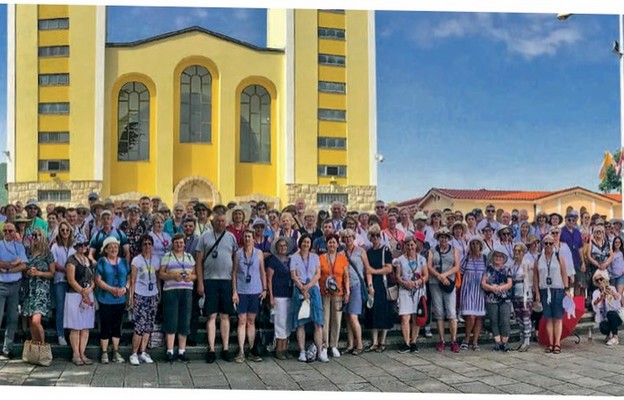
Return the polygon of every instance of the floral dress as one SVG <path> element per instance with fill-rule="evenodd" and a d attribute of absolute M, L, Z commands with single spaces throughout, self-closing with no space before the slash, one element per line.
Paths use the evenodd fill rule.
<path fill-rule="evenodd" d="M 27 316 L 31 316 L 35 314 L 40 314 L 44 316 L 49 316 L 51 309 L 51 302 L 50 289 L 52 280 L 39 277 L 31 276 L 27 275 L 27 270 L 25 274 L 25 278 L 22 285 L 22 315 Z M 50 266 L 54 261 L 53 254 L 49 252 L 44 255 L 36 255 L 31 257 L 26 265 L 28 269 L 35 267 L 40 272 L 49 272 Z"/>

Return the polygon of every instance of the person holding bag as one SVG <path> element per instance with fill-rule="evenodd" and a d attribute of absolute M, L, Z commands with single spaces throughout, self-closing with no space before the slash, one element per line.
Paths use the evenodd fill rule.
<path fill-rule="evenodd" d="M 362 329 L 358 317 L 364 313 L 364 306 L 368 301 L 369 297 L 374 297 L 374 290 L 372 284 L 372 280 L 371 269 L 364 249 L 356 245 L 356 234 L 354 230 L 350 229 L 346 229 L 341 232 L 342 239 L 345 244 L 344 253 L 349 263 L 350 300 L 345 305 L 344 311 L 347 315 L 347 328 L 348 338 L 346 351 L 354 355 L 359 355 L 363 352 L 362 333 Z"/>
<path fill-rule="evenodd" d="M 291 256 L 290 269 L 294 287 L 292 301 L 292 316 L 291 325 L 296 331 L 298 346 L 300 352 L 298 360 L 304 362 L 308 361 L 305 349 L 305 323 L 314 322 L 314 346 L 318 349 L 322 349 L 323 329 L 323 310 L 319 285 L 321 274 L 319 255 L 310 252 L 312 241 L 310 235 L 303 233 L 298 242 L 299 251 Z M 327 352 L 318 351 L 318 359 L 322 362 L 328 362 Z M 309 360 L 314 361 L 315 356 Z"/>
<path fill-rule="evenodd" d="M 337 358 L 341 355 L 337 347 L 338 345 L 343 307 L 344 303 L 349 303 L 350 295 L 350 290 L 349 275 L 348 271 L 349 263 L 344 253 L 338 253 L 339 237 L 337 234 L 332 233 L 326 237 L 327 249 L 327 253 L 320 256 L 321 274 L 320 285 L 322 300 L 324 320 L 323 331 L 323 349 L 320 351 L 326 353 L 330 347 L 332 357 Z"/>
<path fill-rule="evenodd" d="M 90 330 L 94 328 L 95 322 L 94 293 L 95 285 L 93 278 L 93 265 L 87 256 L 89 241 L 82 233 L 78 233 L 75 238 L 74 247 L 76 251 L 66 262 L 66 274 L 68 285 L 68 290 L 65 298 L 63 327 L 70 330 L 70 342 L 73 354 L 72 361 L 76 366 L 87 365 L 94 363 L 87 357 L 85 353 L 88 342 Z"/>
<path fill-rule="evenodd" d="M 449 325 L 451 344 L 451 351 L 455 353 L 461 352 L 456 340 L 457 334 L 456 295 L 455 275 L 460 270 L 459 257 L 459 250 L 450 246 L 451 234 L 447 228 L 443 227 L 435 235 L 435 239 L 438 243 L 430 252 L 428 257 L 431 261 L 428 267 L 430 278 L 430 283 L 429 287 L 432 300 L 432 315 L 437 320 L 438 334 L 440 340 L 436 346 L 437 351 L 445 351 L 444 330 L 444 323 L 445 319 L 449 321 Z"/>
<path fill-rule="evenodd" d="M 399 347 L 398 353 L 418 353 L 417 339 L 420 327 L 416 322 L 417 316 L 419 312 L 427 312 L 421 308 L 426 306 L 426 292 L 425 285 L 428 279 L 428 273 L 427 260 L 419 253 L 425 241 L 425 236 L 423 232 L 416 232 L 415 236 L 408 233 L 404 240 L 404 254 L 394 261 L 393 263 L 397 271 L 397 278 L 399 286 L 399 314 L 401 318 L 401 329 L 404 342 Z"/>
<path fill-rule="evenodd" d="M 370 273 L 372 275 L 374 306 L 366 311 L 365 326 L 371 330 L 372 344 L 364 349 L 365 353 L 373 351 L 380 352 L 385 351 L 385 343 L 387 331 L 393 327 L 391 302 L 388 300 L 386 288 L 386 276 L 394 271 L 391 263 L 392 255 L 390 251 L 387 247 L 382 245 L 381 232 L 379 225 L 374 224 L 369 227 L 368 236 L 373 245 L 366 253 L 371 268 Z"/>
<path fill-rule="evenodd" d="M 27 318 L 32 340 L 30 346 L 38 346 L 36 350 L 32 350 L 33 354 L 26 359 L 29 363 L 49 366 L 52 360 L 50 345 L 45 343 L 45 336 L 42 324 L 42 317 L 51 314 L 51 281 L 54 277 L 55 269 L 54 259 L 48 244 L 47 236 L 41 228 L 35 228 L 32 234 L 32 244 L 30 248 L 30 257 L 27 264 L 26 275 L 22 289 L 23 298 L 22 307 L 22 315 Z"/>

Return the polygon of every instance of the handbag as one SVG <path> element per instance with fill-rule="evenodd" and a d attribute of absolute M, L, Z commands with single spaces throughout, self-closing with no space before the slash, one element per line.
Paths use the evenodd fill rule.
<path fill-rule="evenodd" d="M 387 275 L 383 275 L 383 281 L 384 287 L 386 291 L 386 297 L 388 301 L 395 301 L 398 299 L 399 291 L 398 285 L 396 284 L 392 286 L 388 286 L 388 282 Z M 385 255 L 386 247 L 382 247 L 382 269 L 385 264 Z"/>
<path fill-rule="evenodd" d="M 441 282 L 437 283 L 442 291 L 446 293 L 452 293 L 455 288 L 455 280 L 450 279 L 450 277 L 446 277 L 449 281 L 449 285 L 445 285 Z M 435 269 L 437 269 L 438 273 L 442 273 L 442 255 L 439 249 L 439 246 L 435 246 L 437 247 L 435 248 L 438 253 L 439 257 L 439 267 Z"/>
<path fill-rule="evenodd" d="M 50 366 L 52 362 L 53 358 L 52 352 L 50 344 L 46 343 L 34 342 L 28 339 L 24 344 L 22 355 L 22 361 L 35 365 L 46 366 Z"/>
<path fill-rule="evenodd" d="M 426 296 L 421 296 L 418 305 L 416 315 L 416 324 L 421 328 L 425 327 L 427 323 L 428 315 Z"/>
<path fill-rule="evenodd" d="M 307 299 L 302 302 L 302 303 L 298 313 L 298 320 L 306 319 L 310 317 L 310 311 L 311 313 L 310 305 L 310 301 L 311 300 Z"/>

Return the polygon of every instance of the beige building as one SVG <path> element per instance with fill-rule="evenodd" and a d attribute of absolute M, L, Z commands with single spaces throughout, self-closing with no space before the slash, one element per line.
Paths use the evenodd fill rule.
<path fill-rule="evenodd" d="M 484 189 L 474 190 L 431 188 L 424 196 L 396 204 L 400 207 L 427 209 L 446 209 L 459 210 L 464 214 L 476 208 L 484 209 L 490 203 L 496 207 L 498 216 L 503 210 L 510 212 L 514 209 L 526 209 L 529 213 L 529 220 L 533 220 L 536 214 L 542 211 L 549 213 L 555 212 L 564 215 L 569 211 L 574 210 L 581 212 L 586 211 L 592 214 L 597 213 L 608 218 L 622 218 L 622 194 L 606 194 L 595 192 L 578 186 L 554 191 L 524 191 L 502 190 L 488 190 Z"/>

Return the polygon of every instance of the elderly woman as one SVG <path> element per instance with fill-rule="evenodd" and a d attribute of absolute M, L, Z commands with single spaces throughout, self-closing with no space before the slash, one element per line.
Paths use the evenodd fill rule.
<path fill-rule="evenodd" d="M 302 234 L 306 233 L 311 236 L 313 241 L 317 238 L 322 236 L 322 232 L 316 225 L 316 212 L 313 210 L 306 210 L 304 214 L 303 222 L 304 221 L 303 227 L 298 230 Z"/>
<path fill-rule="evenodd" d="M 277 233 L 277 237 L 285 237 L 290 239 L 290 243 L 296 244 L 301 234 L 298 230 L 293 229 L 293 225 L 295 221 L 292 214 L 287 212 L 283 212 L 280 218 L 280 228 Z M 289 250 L 289 255 L 292 255 L 298 249 L 293 245 Z"/>
<path fill-rule="evenodd" d="M 110 341 L 112 341 L 113 351 L 113 363 L 124 363 L 124 359 L 118 351 L 121 334 L 121 325 L 126 303 L 126 297 L 129 291 L 129 284 L 127 280 L 130 270 L 124 258 L 119 257 L 119 247 L 120 243 L 115 237 L 111 236 L 104 240 L 101 251 L 104 255 L 98 260 L 95 273 L 95 282 L 99 290 L 95 293 L 99 305 L 100 325 L 100 343 L 102 352 L 100 360 L 102 364 L 109 364 L 108 347 Z"/>
<path fill-rule="evenodd" d="M 133 311 L 134 332 L 132 340 L 132 352 L 129 360 L 132 365 L 138 365 L 142 362 L 149 364 L 154 363 L 150 356 L 146 351 L 150 336 L 154 328 L 160 293 L 160 280 L 158 274 L 160 267 L 160 259 L 154 256 L 152 251 L 154 242 L 150 235 L 144 235 L 141 240 L 142 254 L 134 257 L 131 263 L 130 290 L 130 300 Z"/>
<path fill-rule="evenodd" d="M 162 215 L 158 213 L 154 213 L 152 216 L 152 222 L 153 226 L 151 231 L 149 233 L 153 240 L 153 253 L 155 257 L 161 258 L 168 252 L 172 249 L 172 237 L 167 233 L 163 231 L 164 223 L 164 219 Z"/>
<path fill-rule="evenodd" d="M 393 273 L 392 260 L 392 254 L 388 248 L 382 245 L 380 228 L 376 224 L 369 227 L 368 236 L 373 245 L 366 253 L 371 268 L 370 273 L 372 276 L 374 295 L 373 307 L 367 310 L 365 324 L 367 328 L 371 330 L 372 344 L 363 351 L 367 352 L 374 351 L 381 352 L 385 351 L 385 343 L 388 330 L 392 328 L 393 324 L 391 318 L 391 304 L 388 300 L 386 295 L 387 275 Z"/>
<path fill-rule="evenodd" d="M 529 350 L 532 331 L 532 325 L 531 316 L 533 304 L 533 272 L 534 264 L 524 256 L 528 253 L 527 247 L 522 243 L 515 243 L 513 250 L 514 257 L 509 272 L 513 282 L 512 291 L 512 302 L 514 309 L 515 318 L 521 328 L 521 333 L 523 341 L 518 349 L 521 353 Z"/>
<path fill-rule="evenodd" d="M 618 313 L 622 306 L 621 302 L 622 298 L 621 294 L 617 292 L 615 287 L 609 285 L 609 276 L 607 272 L 603 270 L 598 270 L 594 273 L 592 281 L 597 288 L 592 295 L 592 306 L 595 313 L 595 320 L 599 327 L 601 333 L 606 335 L 606 346 L 619 345 L 618 330 L 622 324 L 622 320 Z"/>
<path fill-rule="evenodd" d="M 350 295 L 350 285 L 348 268 L 349 262 L 344 254 L 338 252 L 339 238 L 337 234 L 331 234 L 326 236 L 327 248 L 327 252 L 319 257 L 320 259 L 321 270 L 320 287 L 322 299 L 324 321 L 323 330 L 323 342 L 324 346 L 320 353 L 327 353 L 327 348 L 331 348 L 331 353 L 334 358 L 340 357 L 340 353 L 337 347 L 338 345 L 342 315 L 343 303 L 349 303 Z"/>
<path fill-rule="evenodd" d="M 44 329 L 42 323 L 42 317 L 48 316 L 51 311 L 51 282 L 55 273 L 55 266 L 54 259 L 49 247 L 47 238 L 44 230 L 40 228 L 35 228 L 32 234 L 32 243 L 29 254 L 29 259 L 25 273 L 26 277 L 22 285 L 22 290 L 23 298 L 21 311 L 23 316 L 27 317 L 33 342 L 45 342 Z"/>
<path fill-rule="evenodd" d="M 184 251 L 185 243 L 184 234 L 175 234 L 172 239 L 174 247 L 160 261 L 159 278 L 164 281 L 163 290 L 163 330 L 166 335 L 166 361 L 170 363 L 174 362 L 174 340 L 177 333 L 178 345 L 178 360 L 185 363 L 189 361 L 185 353 L 187 337 L 190 333 L 190 323 L 192 308 L 192 301 L 193 281 L 197 279 L 195 267 L 195 261 L 192 255 Z"/>
<path fill-rule="evenodd" d="M 549 215 L 542 211 L 537 214 L 536 219 L 534 223 L 534 231 L 537 236 L 542 240 L 548 234 L 550 230 L 550 226 L 548 225 Z"/>
<path fill-rule="evenodd" d="M 481 285 L 486 293 L 486 303 L 487 313 L 491 323 L 491 327 L 495 342 L 493 351 L 498 351 L 509 352 L 510 348 L 508 343 L 510 328 L 511 304 L 510 299 L 511 297 L 512 279 L 507 273 L 505 266 L 507 262 L 507 255 L 501 249 L 494 249 L 490 254 L 488 258 L 488 266 L 485 274 L 482 279 Z"/>
<path fill-rule="evenodd" d="M 415 236 L 408 234 L 404 240 L 404 254 L 393 261 L 397 272 L 397 279 L 399 286 L 399 313 L 401 320 L 401 329 L 404 342 L 399 347 L 398 353 L 418 352 L 417 340 L 420 327 L 416 321 L 418 310 L 421 304 L 421 300 L 426 294 L 425 284 L 428 278 L 428 273 L 427 260 L 419 253 L 425 241 L 425 235 L 421 232 L 417 232 Z"/>
<path fill-rule="evenodd" d="M 401 230 L 405 235 L 410 234 L 414 235 L 415 229 L 414 225 L 410 218 L 410 213 L 408 207 L 402 207 L 399 212 L 399 221 L 397 224 L 397 229 Z"/>
<path fill-rule="evenodd" d="M 544 250 L 538 258 L 534 267 L 534 287 L 540 290 L 536 292 L 535 301 L 541 301 L 543 312 L 543 316 L 546 320 L 546 328 L 549 344 L 545 350 L 548 353 L 560 354 L 561 350 L 562 319 L 564 314 L 563 301 L 567 287 L 567 273 L 564 259 L 555 254 L 554 247 L 555 240 L 551 234 L 545 236 L 542 242 Z"/>
<path fill-rule="evenodd" d="M 255 320 L 260 310 L 260 305 L 267 295 L 267 287 L 263 253 L 254 247 L 253 230 L 246 230 L 243 235 L 243 247 L 238 249 L 234 255 L 234 259 L 232 275 L 232 284 L 233 292 L 232 299 L 238 314 L 237 337 L 240 351 L 233 361 L 240 363 L 245 362 L 245 340 L 249 342 L 249 360 L 256 362 L 263 361 L 254 347 L 256 333 Z"/>
<path fill-rule="evenodd" d="M 431 211 L 429 215 L 430 219 L 430 223 L 425 229 L 426 239 L 430 246 L 430 248 L 434 248 L 437 244 L 437 240 L 435 239 L 435 235 L 438 231 L 438 230 L 442 228 L 442 212 L 437 209 Z"/>
<path fill-rule="evenodd" d="M 299 361 L 306 362 L 307 360 L 305 348 L 305 323 L 314 322 L 314 344 L 316 349 L 322 349 L 323 335 L 323 310 L 319 282 L 321 275 L 321 268 L 319 256 L 310 252 L 312 245 L 311 237 L 304 233 L 299 239 L 298 243 L 299 251 L 292 256 L 290 266 L 291 275 L 294 285 L 292 301 L 292 316 L 291 325 L 293 329 L 296 329 L 296 333 L 299 351 Z M 318 351 L 318 359 L 322 362 L 329 362 L 326 352 Z M 299 318 L 302 306 L 309 308 L 309 316 L 303 318 Z M 310 361 L 313 361 L 312 356 Z"/>
<path fill-rule="evenodd" d="M 461 263 L 462 283 L 461 290 L 460 311 L 465 320 L 465 334 L 464 339 L 460 347 L 461 351 L 469 349 L 470 336 L 473 335 L 472 346 L 472 351 L 480 351 L 478 340 L 483 324 L 483 319 L 486 313 L 485 304 L 485 294 L 481 285 L 482 279 L 486 271 L 487 265 L 487 258 L 482 253 L 484 245 L 482 239 L 478 236 L 473 236 L 468 243 L 469 250 L 467 255 Z"/>
<path fill-rule="evenodd" d="M 440 340 L 436 346 L 437 351 L 445 351 L 444 330 L 444 324 L 445 318 L 449 323 L 451 351 L 456 353 L 460 351 L 460 348 L 456 341 L 457 329 L 455 275 L 460 269 L 459 250 L 454 248 L 450 245 L 451 235 L 448 229 L 443 226 L 435 235 L 435 239 L 438 244 L 430 252 L 429 258 L 432 261 L 428 264 L 430 279 L 430 292 L 432 299 L 432 310 L 433 318 L 437 320 L 438 334 Z"/>
<path fill-rule="evenodd" d="M 267 284 L 270 303 L 272 309 L 274 313 L 274 332 L 276 343 L 275 355 L 277 359 L 283 360 L 288 358 L 287 348 L 288 338 L 291 331 L 289 317 L 291 313 L 292 283 L 290 272 L 290 259 L 288 256 L 289 240 L 284 237 L 280 237 L 271 243 L 271 255 L 266 261 Z"/>
<path fill-rule="evenodd" d="M 185 217 L 185 206 L 181 203 L 176 203 L 173 208 L 173 216 L 167 219 L 164 225 L 163 230 L 171 236 L 172 236 L 176 233 L 183 233 L 183 225 Z"/>
<path fill-rule="evenodd" d="M 477 228 L 477 223 L 475 214 L 471 212 L 470 212 L 465 215 L 466 227 L 466 231 L 464 236 L 466 240 L 467 241 L 476 236 L 481 236 Z"/>
<path fill-rule="evenodd" d="M 276 209 L 272 209 L 267 212 L 268 225 L 265 231 L 265 236 L 272 238 L 276 236 L 280 228 L 280 212 Z"/>
<path fill-rule="evenodd" d="M 58 233 L 54 243 L 51 248 L 51 252 L 54 258 L 54 267 L 55 271 L 54 278 L 54 292 L 56 307 L 56 335 L 60 345 L 67 345 L 63 326 L 65 298 L 68 287 L 66 276 L 66 264 L 69 257 L 75 253 L 73 245 L 73 235 L 71 226 L 66 221 L 62 221 L 58 227 Z"/>
<path fill-rule="evenodd" d="M 231 218 L 231 222 L 226 228 L 226 230 L 233 234 L 236 239 L 238 247 L 243 247 L 243 234 L 247 227 L 246 224 L 246 216 L 245 211 L 242 206 L 236 206 L 229 211 Z"/>
<path fill-rule="evenodd" d="M 356 234 L 353 229 L 347 228 L 341 234 L 345 246 L 344 253 L 349 264 L 348 269 L 350 286 L 349 290 L 351 294 L 349 301 L 346 303 L 344 311 L 347 316 L 347 330 L 348 336 L 347 347 L 347 351 L 355 355 L 359 355 L 363 352 L 362 333 L 362 329 L 358 317 L 364 313 L 364 305 L 367 301 L 369 296 L 374 296 L 374 290 L 372 284 L 371 268 L 368 262 L 365 250 L 356 244 Z"/>
<path fill-rule="evenodd" d="M 95 284 L 93 280 L 93 265 L 87 256 L 89 242 L 83 234 L 77 234 L 74 243 L 74 253 L 68 259 L 66 263 L 66 273 L 68 288 L 64 303 L 63 326 L 70 331 L 70 342 L 72 350 L 72 362 L 76 365 L 90 365 L 94 362 L 87 357 L 85 353 L 88 342 L 90 329 L 94 329 L 95 321 L 94 294 Z"/>

